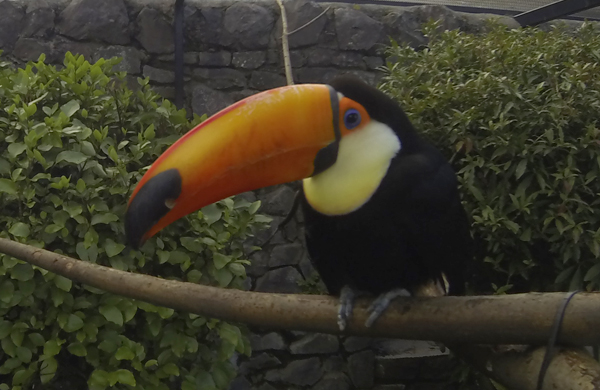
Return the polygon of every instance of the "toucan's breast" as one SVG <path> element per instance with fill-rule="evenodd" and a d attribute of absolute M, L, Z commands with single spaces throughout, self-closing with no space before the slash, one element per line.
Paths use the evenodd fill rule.
<path fill-rule="evenodd" d="M 391 161 L 401 149 L 401 143 L 396 134 L 390 127 L 382 123 L 372 120 L 368 125 L 343 137 L 340 143 L 336 162 L 328 169 L 314 176 L 303 180 L 303 187 L 306 200 L 313 209 L 324 215 L 344 215 L 356 210 L 366 203 L 378 189 L 389 168 Z"/>

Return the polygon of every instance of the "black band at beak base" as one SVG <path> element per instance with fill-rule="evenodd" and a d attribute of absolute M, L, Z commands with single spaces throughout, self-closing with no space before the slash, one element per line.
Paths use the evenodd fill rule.
<path fill-rule="evenodd" d="M 324 171 L 333 165 L 337 159 L 339 148 L 339 144 L 341 140 L 341 133 L 339 125 L 339 101 L 337 92 L 332 86 L 327 86 L 330 94 L 330 101 L 333 118 L 333 126 L 335 138 L 335 141 L 327 146 L 321 149 L 317 154 L 314 161 L 314 170 L 311 176 L 314 176 Z"/>
<path fill-rule="evenodd" d="M 153 226 L 165 215 L 169 212 L 173 204 L 168 204 L 173 202 L 180 196 L 182 182 L 181 175 L 177 169 L 169 169 L 158 174 L 147 181 L 134 197 L 128 207 L 125 217 L 125 231 L 128 243 L 134 248 L 138 248 L 142 243 L 145 234 Z"/>

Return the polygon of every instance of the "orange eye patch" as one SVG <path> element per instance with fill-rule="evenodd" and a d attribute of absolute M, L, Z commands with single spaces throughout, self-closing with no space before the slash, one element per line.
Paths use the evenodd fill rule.
<path fill-rule="evenodd" d="M 343 96 L 339 103 L 339 113 L 340 117 L 339 119 L 340 129 L 342 136 L 361 128 L 368 124 L 370 122 L 370 118 L 366 110 L 358 103 Z"/>

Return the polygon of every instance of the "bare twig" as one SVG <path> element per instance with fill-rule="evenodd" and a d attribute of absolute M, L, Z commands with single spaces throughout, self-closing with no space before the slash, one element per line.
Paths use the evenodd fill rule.
<path fill-rule="evenodd" d="M 289 50 L 287 18 L 285 8 L 281 0 L 276 0 L 280 8 L 282 23 L 282 48 L 284 61 L 284 65 L 287 83 L 289 85 L 294 85 L 291 63 Z"/>
<path fill-rule="evenodd" d="M 287 33 L 287 36 L 289 36 L 307 27 L 311 24 L 315 22 L 317 20 L 322 16 L 326 14 L 331 8 L 331 6 L 328 6 L 327 8 L 314 18 L 308 22 L 292 31 Z"/>

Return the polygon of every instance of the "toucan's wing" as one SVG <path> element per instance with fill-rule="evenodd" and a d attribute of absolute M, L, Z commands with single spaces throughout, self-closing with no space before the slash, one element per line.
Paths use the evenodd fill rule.
<path fill-rule="evenodd" d="M 473 254 L 468 219 L 460 200 L 456 176 L 452 168 L 437 151 L 427 146 L 421 152 L 405 157 L 391 168 L 389 176 L 399 178 L 397 193 L 400 195 L 396 207 L 390 206 L 390 215 L 399 233 L 404 234 L 417 258 L 427 267 L 427 274 L 436 277 L 443 272 L 450 281 L 450 293 L 459 294 L 464 290 L 464 271 Z"/>

